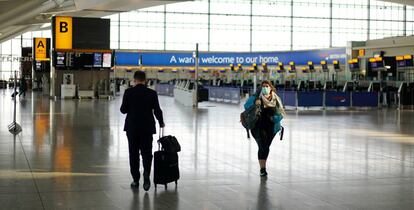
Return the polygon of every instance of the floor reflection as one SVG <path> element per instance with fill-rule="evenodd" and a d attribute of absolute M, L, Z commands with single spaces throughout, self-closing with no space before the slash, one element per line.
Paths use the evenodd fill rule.
<path fill-rule="evenodd" d="M 321 111 L 290 111 L 283 123 L 286 129 L 284 141 L 275 140 L 272 145 L 268 162 L 269 179 L 265 180 L 260 179 L 257 158 L 257 145 L 253 139 L 246 139 L 246 132 L 240 125 L 238 117 L 242 106 L 213 103 L 201 103 L 198 111 L 178 105 L 171 97 L 159 97 L 165 114 L 166 134 L 176 136 L 182 147 L 179 157 L 181 178 L 175 190 L 172 183 L 166 191 L 162 186 L 156 192 L 153 186 L 147 194 L 141 189 L 132 192 L 128 185 L 131 181 L 129 173 L 127 139 L 122 129 L 125 117 L 119 113 L 120 98 L 111 101 L 103 100 L 60 100 L 54 101 L 36 94 L 28 94 L 26 101 L 18 101 L 17 121 L 22 124 L 23 132 L 14 139 L 6 129 L 12 118 L 11 110 L 13 103 L 8 93 L 0 90 L 0 136 L 0 203 L 21 197 L 23 192 L 30 197 L 27 201 L 46 209 L 62 209 L 62 205 L 72 209 L 276 209 L 412 209 L 414 174 L 414 112 L 390 110 L 341 111 L 337 110 Z M 10 206 L 6 209 L 17 209 Z"/>
<path fill-rule="evenodd" d="M 262 177 L 260 181 L 260 182 L 257 199 L 256 200 L 257 203 L 255 209 L 273 209 L 272 201 L 269 199 L 267 183 L 267 177 Z"/>

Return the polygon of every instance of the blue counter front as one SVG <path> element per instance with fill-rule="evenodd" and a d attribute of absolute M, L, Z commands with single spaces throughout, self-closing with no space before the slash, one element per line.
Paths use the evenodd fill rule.
<path fill-rule="evenodd" d="M 352 95 L 352 105 L 355 107 L 378 107 L 378 100 L 379 96 L 377 92 L 353 92 Z"/>
<path fill-rule="evenodd" d="M 301 107 L 322 107 L 323 105 L 323 92 L 317 91 L 312 91 L 308 92 L 299 92 L 297 93 L 298 101 L 298 106 Z"/>
<path fill-rule="evenodd" d="M 281 98 L 282 102 L 285 106 L 292 106 L 296 107 L 296 91 L 278 91 L 277 93 L 280 98 Z"/>
<path fill-rule="evenodd" d="M 350 94 L 349 92 L 345 92 L 328 91 L 325 95 L 325 106 L 328 107 L 348 107 L 351 105 Z"/>

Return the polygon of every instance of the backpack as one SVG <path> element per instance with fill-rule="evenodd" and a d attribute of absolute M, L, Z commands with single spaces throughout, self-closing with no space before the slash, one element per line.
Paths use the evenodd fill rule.
<path fill-rule="evenodd" d="M 159 146 L 161 143 L 162 150 L 168 153 L 176 153 L 181 151 L 181 147 L 176 137 L 170 135 L 168 136 L 164 136 L 159 139 L 158 142 Z"/>
<path fill-rule="evenodd" d="M 261 107 L 258 105 L 253 105 L 249 107 L 246 110 L 240 114 L 240 120 L 242 124 L 242 126 L 248 130 L 254 129 L 256 125 L 259 118 L 260 118 L 261 112 Z"/>

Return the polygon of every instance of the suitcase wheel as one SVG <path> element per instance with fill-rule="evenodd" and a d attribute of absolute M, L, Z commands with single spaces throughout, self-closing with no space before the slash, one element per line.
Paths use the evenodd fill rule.
<path fill-rule="evenodd" d="M 165 189 L 167 189 L 167 184 L 165 184 Z"/>
<path fill-rule="evenodd" d="M 175 184 L 177 187 L 178 182 L 176 179 Z"/>

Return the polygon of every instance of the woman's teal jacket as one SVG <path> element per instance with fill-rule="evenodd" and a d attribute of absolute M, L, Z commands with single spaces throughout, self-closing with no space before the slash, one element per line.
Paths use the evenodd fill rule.
<path fill-rule="evenodd" d="M 278 111 L 276 111 L 274 116 L 273 117 L 275 125 L 274 126 L 274 134 L 277 134 L 281 129 L 281 122 L 283 118 L 282 114 Z M 244 105 L 245 110 L 246 110 L 250 107 L 256 104 L 255 103 L 255 102 L 258 97 L 258 95 L 256 94 L 251 96 L 250 96 Z M 283 107 L 283 105 L 282 104 L 278 105 Z"/>

